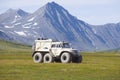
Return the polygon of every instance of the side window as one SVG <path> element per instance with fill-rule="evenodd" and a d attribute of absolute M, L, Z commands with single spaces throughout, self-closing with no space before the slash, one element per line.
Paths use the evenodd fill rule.
<path fill-rule="evenodd" d="M 58 43 L 56 47 L 59 48 L 62 46 L 59 44 Z"/>
<path fill-rule="evenodd" d="M 50 47 L 55 48 L 60 48 L 62 46 L 59 44 L 54 44 Z"/>
<path fill-rule="evenodd" d="M 50 47 L 55 48 L 55 44 L 54 44 Z"/>
<path fill-rule="evenodd" d="M 44 47 L 44 49 L 48 49 L 48 47 Z"/>

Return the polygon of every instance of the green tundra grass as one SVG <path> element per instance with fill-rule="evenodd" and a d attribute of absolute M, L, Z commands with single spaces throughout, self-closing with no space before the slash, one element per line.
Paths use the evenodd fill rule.
<path fill-rule="evenodd" d="M 120 80 L 120 53 L 118 52 L 109 52 L 91 53 L 82 53 L 83 58 L 83 62 L 78 64 L 72 63 L 67 64 L 57 63 L 48 63 L 50 64 L 41 63 L 37 64 L 32 61 L 31 52 L 32 54 L 31 47 L 17 44 L 10 43 L 8 42 L 0 41 L 0 76 L 0 80 Z"/>

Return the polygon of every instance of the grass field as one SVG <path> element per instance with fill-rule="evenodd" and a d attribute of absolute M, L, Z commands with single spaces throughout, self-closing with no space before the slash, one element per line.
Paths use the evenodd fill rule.
<path fill-rule="evenodd" d="M 48 64 L 42 63 L 39 64 L 33 63 L 31 55 L 31 48 L 29 47 L 25 47 L 24 45 L 20 45 L 20 46 L 16 45 L 17 44 L 8 43 L 12 48 L 10 46 L 8 50 L 4 50 L 7 48 L 0 50 L 0 80 L 120 80 L 120 53 L 118 52 L 113 52 L 107 53 L 109 52 L 93 53 L 82 53 L 83 57 L 83 62 L 79 64 L 71 63 L 67 64 L 57 63 L 52 63 Z M 17 49 L 16 47 L 20 47 L 21 46 L 21 47 L 21 49 Z M 15 51 L 13 48 L 13 44 L 15 46 Z M 3 41 L 1 44 L 4 43 Z M 5 47 L 5 44 L 4 45 Z"/>

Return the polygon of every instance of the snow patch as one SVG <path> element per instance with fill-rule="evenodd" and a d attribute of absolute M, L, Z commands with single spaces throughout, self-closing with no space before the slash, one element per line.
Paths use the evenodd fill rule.
<path fill-rule="evenodd" d="M 14 26 L 8 26 L 6 25 L 3 27 L 8 28 L 14 28 Z"/>
<path fill-rule="evenodd" d="M 15 15 L 15 17 L 13 21 L 10 23 L 15 23 L 18 19 L 19 18 L 21 17 L 17 15 Z"/>
<path fill-rule="evenodd" d="M 22 23 L 16 23 L 13 25 L 18 25 Z"/>
<path fill-rule="evenodd" d="M 16 15 L 15 18 L 20 18 L 20 16 L 18 15 Z"/>
<path fill-rule="evenodd" d="M 36 35 L 38 35 L 38 33 L 36 31 L 32 32 Z"/>
<path fill-rule="evenodd" d="M 35 22 L 33 25 L 35 26 L 39 24 Z"/>
<path fill-rule="evenodd" d="M 36 18 L 34 17 L 30 19 L 29 18 L 28 22 L 32 21 Z"/>
<path fill-rule="evenodd" d="M 31 28 L 31 26 L 26 26 L 22 25 L 23 28 Z"/>
<path fill-rule="evenodd" d="M 97 34 L 96 30 L 93 28 L 92 29 L 95 34 Z"/>
<path fill-rule="evenodd" d="M 13 31 L 16 33 L 21 36 L 28 36 L 22 31 Z"/>
<path fill-rule="evenodd" d="M 33 23 L 27 23 L 21 26 L 24 28 L 31 28 L 31 26 L 29 26 Z"/>
<path fill-rule="evenodd" d="M 24 26 L 33 24 L 31 23 L 28 23 L 24 24 Z"/>

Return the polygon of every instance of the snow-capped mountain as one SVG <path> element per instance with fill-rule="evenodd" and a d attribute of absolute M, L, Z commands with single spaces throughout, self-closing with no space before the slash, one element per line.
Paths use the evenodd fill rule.
<path fill-rule="evenodd" d="M 101 42 L 105 43 L 103 44 L 106 45 L 105 50 L 107 46 L 108 49 L 120 48 L 120 34 L 119 36 L 120 32 L 120 23 L 115 24 L 111 23 L 112 24 L 107 24 L 103 25 L 95 26 L 92 27 L 95 34 L 99 36 L 98 38 L 102 41 Z"/>
<path fill-rule="evenodd" d="M 20 9 L 15 10 L 13 9 L 8 9 L 6 12 L 0 15 L 0 23 L 7 25 L 5 24 L 10 25 L 11 25 L 11 24 L 16 22 L 17 20 L 21 20 L 20 19 L 29 15 L 30 14 Z"/>
<path fill-rule="evenodd" d="M 10 19 L 7 17 L 8 18 L 4 18 L 4 16 L 0 15 L 0 27 L 2 31 L 2 32 L 6 32 L 4 33 L 15 41 L 23 43 L 32 44 L 36 38 L 41 37 L 47 38 L 51 38 L 57 40 L 70 42 L 76 48 L 80 50 L 86 51 L 105 50 L 111 49 L 118 48 L 120 47 L 120 23 L 116 24 L 110 24 L 95 26 L 96 25 L 91 25 L 81 20 L 80 20 L 73 16 L 65 9 L 61 6 L 57 4 L 55 2 L 49 3 L 48 3 L 44 6 L 38 9 L 38 10 L 31 14 L 27 13 L 24 11 L 20 9 L 21 10 L 20 13 L 18 9 L 17 14 L 18 15 L 21 17 L 15 17 L 16 15 L 15 13 L 13 17 L 10 15 L 14 13 L 14 9 L 13 11 L 9 10 L 3 14 L 6 15 L 6 13 L 8 17 L 9 14 Z M 4 20 L 7 19 L 9 20 Z M 15 12 L 16 14 L 16 11 Z M 10 24 L 7 24 L 8 23 Z"/>

